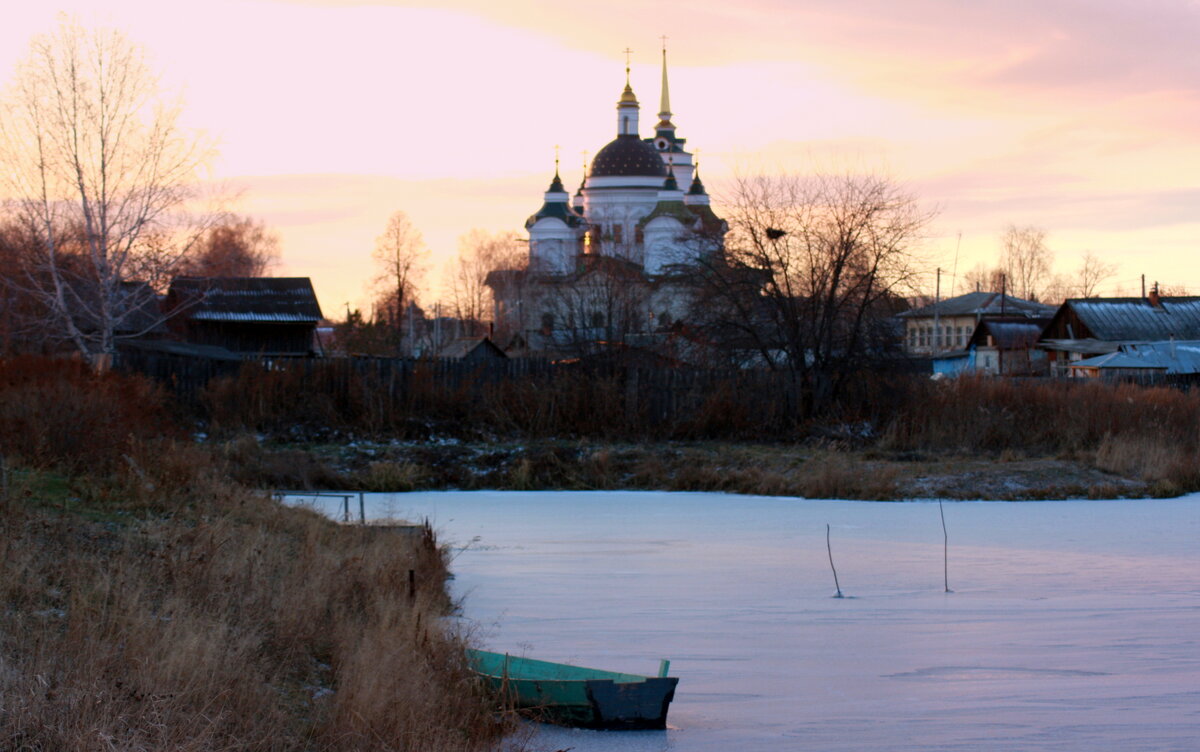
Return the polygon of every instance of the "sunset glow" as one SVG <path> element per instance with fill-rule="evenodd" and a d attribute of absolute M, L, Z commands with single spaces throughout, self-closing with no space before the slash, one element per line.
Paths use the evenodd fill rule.
<path fill-rule="evenodd" d="M 575 191 L 585 158 L 613 138 L 614 106 L 624 81 L 622 48 L 633 47 L 632 84 L 643 104 L 642 133 L 649 136 L 658 95 L 660 36 L 667 35 L 674 123 L 698 152 L 704 180 L 718 205 L 723 185 L 734 173 L 865 169 L 887 173 L 941 210 L 928 243 L 930 292 L 936 266 L 960 276 L 980 261 L 993 262 L 1000 230 L 1009 223 L 1045 227 L 1058 271 L 1071 274 L 1087 249 L 1121 270 L 1102 292 L 1137 294 L 1141 277 L 1200 292 L 1196 253 L 1200 238 L 1200 4 L 1183 0 L 1109 0 L 845 2 L 835 0 L 653 3 L 624 0 L 589 6 L 534 2 L 252 2 L 160 3 L 117 0 L 10 8 L 0 32 L 0 77 L 8 79 L 33 35 L 53 30 L 60 10 L 87 24 L 115 26 L 146 48 L 167 89 L 183 91 L 185 124 L 213 136 L 219 148 L 210 179 L 242 192 L 237 210 L 263 219 L 282 235 L 282 274 L 312 277 L 326 316 L 340 317 L 349 306 L 368 306 L 373 242 L 393 210 L 406 210 L 434 253 L 425 303 L 437 299 L 439 270 L 468 229 L 520 230 L 554 171 L 555 145 L 561 145 L 563 181 Z"/>

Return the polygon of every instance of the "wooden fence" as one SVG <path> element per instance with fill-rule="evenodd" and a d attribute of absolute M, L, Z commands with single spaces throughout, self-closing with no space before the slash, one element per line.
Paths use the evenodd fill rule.
<path fill-rule="evenodd" d="M 430 415 L 446 418 L 469 417 L 482 411 L 499 423 L 606 421 L 624 426 L 720 423 L 727 430 L 736 423 L 751 433 L 755 427 L 790 425 L 803 411 L 803 392 L 790 373 L 635 366 L 606 363 L 554 362 L 542 359 L 508 359 L 471 363 L 454 360 L 362 358 L 284 358 L 232 361 L 150 352 L 136 351 L 122 354 L 116 365 L 120 370 L 144 374 L 168 387 L 185 406 L 211 410 L 218 389 L 236 393 L 227 399 L 242 399 L 241 408 L 247 415 L 267 410 L 265 404 L 291 401 L 293 417 L 322 403 L 327 417 L 337 416 L 355 424 L 367 420 L 379 428 L 403 418 Z"/>
<path fill-rule="evenodd" d="M 223 425 L 268 429 L 303 423 L 420 435 L 417 424 L 428 421 L 457 422 L 520 430 L 539 435 L 592 432 L 611 435 L 693 437 L 742 435 L 785 438 L 812 413 L 812 389 L 787 372 L 637 366 L 600 362 L 553 362 L 542 359 L 500 359 L 482 362 L 370 358 L 280 358 L 238 361 L 138 351 L 122 354 L 118 368 L 147 375 L 168 387 L 183 405 Z M 865 371 L 849 381 L 836 407 L 836 418 L 848 424 L 858 420 L 874 424 L 902 399 L 906 379 Z M 1188 389 L 1200 382 L 1197 376 L 1159 376 L 1138 381 L 1147 385 Z M 1072 387 L 1078 379 L 1020 379 Z"/>

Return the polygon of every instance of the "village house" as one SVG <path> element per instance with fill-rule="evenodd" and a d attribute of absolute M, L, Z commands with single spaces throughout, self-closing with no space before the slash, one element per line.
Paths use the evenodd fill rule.
<path fill-rule="evenodd" d="M 310 278 L 236 278 L 176 277 L 171 283 L 164 304 L 169 326 L 176 337 L 190 344 L 217 347 L 244 355 L 281 356 L 307 356 L 315 354 L 315 329 L 322 315 Z"/>
<path fill-rule="evenodd" d="M 1072 378 L 1097 378 L 1107 380 L 1118 380 L 1127 379 L 1142 380 L 1168 376 L 1200 375 L 1200 341 L 1173 341 L 1136 344 L 1122 344 L 1116 352 L 1070 362 L 1067 367 Z"/>
<path fill-rule="evenodd" d="M 1200 296 L 1162 297 L 1153 289 L 1147 297 L 1069 299 L 1063 303 L 1038 340 L 1037 347 L 1046 351 L 1052 375 L 1071 376 L 1071 367 L 1079 361 L 1118 352 L 1126 345 L 1157 343 L 1169 349 L 1171 342 L 1200 340 Z"/>
<path fill-rule="evenodd" d="M 903 346 L 909 356 L 931 356 L 956 351 L 955 357 L 965 357 L 968 344 L 980 323 L 989 318 L 1013 322 L 1044 323 L 1054 315 L 1055 307 L 998 293 L 986 292 L 972 292 L 897 314 L 904 323 Z"/>
<path fill-rule="evenodd" d="M 1048 319 L 998 318 L 984 318 L 969 338 L 966 349 L 942 352 L 933 357 L 933 372 L 951 376 L 966 372 L 1013 376 L 1044 375 L 1048 368 L 1045 352 L 1036 348 L 1036 343 Z"/>

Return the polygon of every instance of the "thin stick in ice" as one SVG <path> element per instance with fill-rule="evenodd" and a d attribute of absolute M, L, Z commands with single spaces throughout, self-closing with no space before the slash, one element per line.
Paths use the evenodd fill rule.
<path fill-rule="evenodd" d="M 839 585 L 836 570 L 833 560 L 830 539 L 830 526 L 827 522 L 827 549 L 832 570 L 835 582 L 835 586 L 837 591 L 834 597 L 838 598 L 842 598 L 844 597 Z"/>
<path fill-rule="evenodd" d="M 949 593 L 953 592 L 948 585 L 948 535 L 945 520 L 942 501 L 939 498 L 939 511 L 943 528 L 944 540 L 944 592 Z"/>

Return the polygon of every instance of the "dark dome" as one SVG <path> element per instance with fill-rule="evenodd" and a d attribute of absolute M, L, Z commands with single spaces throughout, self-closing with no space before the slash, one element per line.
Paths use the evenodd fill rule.
<path fill-rule="evenodd" d="M 589 176 L 593 177 L 608 176 L 640 176 L 663 177 L 667 176 L 667 169 L 659 153 L 652 145 L 642 141 L 638 135 L 626 134 L 619 136 L 600 150 L 593 160 Z"/>

